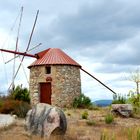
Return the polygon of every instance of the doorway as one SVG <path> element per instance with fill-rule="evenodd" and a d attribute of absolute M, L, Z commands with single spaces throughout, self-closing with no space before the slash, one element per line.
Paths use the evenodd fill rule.
<path fill-rule="evenodd" d="M 51 93 L 52 95 L 51 90 L 51 82 L 47 82 L 49 83 L 40 83 L 40 102 L 43 103 L 51 104 Z"/>

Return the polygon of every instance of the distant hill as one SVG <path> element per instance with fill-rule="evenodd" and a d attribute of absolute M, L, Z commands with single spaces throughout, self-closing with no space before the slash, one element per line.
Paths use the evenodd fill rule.
<path fill-rule="evenodd" d="M 108 106 L 112 103 L 112 100 L 96 100 L 98 101 L 94 101 L 93 104 L 95 104 L 95 105 L 103 107 Z"/>

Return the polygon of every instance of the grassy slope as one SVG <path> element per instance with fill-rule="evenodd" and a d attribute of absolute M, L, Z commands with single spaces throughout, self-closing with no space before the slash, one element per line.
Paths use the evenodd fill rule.
<path fill-rule="evenodd" d="M 128 138 L 132 137 L 132 139 L 130 140 L 136 140 L 136 133 L 139 128 L 140 130 L 140 119 L 132 118 L 118 118 L 120 117 L 115 118 L 115 122 L 112 124 L 105 124 L 104 118 L 105 116 L 109 111 L 108 107 L 103 109 L 97 110 L 88 110 L 89 115 L 88 120 L 85 120 L 81 119 L 81 114 L 86 110 L 80 109 L 82 110 L 78 109 L 74 110 L 74 109 L 64 111 L 67 117 L 68 127 L 67 131 L 64 137 L 60 136 L 56 136 L 50 139 L 51 140 L 63 140 L 61 139 L 70 140 L 78 140 L 86 138 L 84 139 L 96 140 L 100 140 L 102 134 L 109 138 L 105 140 L 111 140 L 112 136 L 113 138 L 114 136 L 115 140 L 128 140 Z M 35 137 L 37 136 L 33 136 L 31 137 L 24 129 L 24 120 L 18 120 L 16 124 L 8 128 L 4 128 L 4 129 L 0 131 L 0 140 L 39 140 L 40 138 Z M 86 122 L 90 120 L 90 121 L 94 121 L 94 124 L 90 126 Z"/>

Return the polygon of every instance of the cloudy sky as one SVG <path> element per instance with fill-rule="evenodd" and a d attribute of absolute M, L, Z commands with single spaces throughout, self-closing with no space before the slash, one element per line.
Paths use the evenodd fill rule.
<path fill-rule="evenodd" d="M 135 87 L 134 83 L 129 81 L 127 77 L 131 72 L 137 69 L 140 65 L 140 7 L 140 0 L 135 0 L 131 1 L 125 0 L 114 0 L 110 1 L 106 0 L 58 0 L 29 0 L 31 1 L 23 0 L 6 0 L 1 2 L 0 7 L 0 48 L 10 49 L 14 50 L 17 33 L 17 29 L 19 20 L 19 14 L 21 6 L 24 6 L 23 19 L 21 25 L 19 45 L 19 51 L 25 51 L 29 38 L 29 37 L 34 20 L 36 12 L 39 8 L 40 11 L 36 27 L 30 47 L 31 48 L 39 43 L 42 43 L 42 45 L 30 53 L 35 53 L 48 48 L 60 48 L 79 63 L 81 64 L 83 68 L 92 74 L 118 93 L 127 94 L 130 89 L 134 89 Z M 82 87 L 82 91 L 93 100 L 102 99 L 112 99 L 112 93 L 90 77 L 82 72 L 81 71 Z M 13 56 L 6 53 L 0 53 L 0 90 L 5 91 L 11 83 L 12 77 L 13 61 L 5 65 L 3 62 L 8 60 Z M 21 69 L 16 79 L 16 83 L 22 83 L 27 86 L 27 81 L 24 75 L 23 69 Z M 35 60 L 27 57 L 24 61 L 24 65 L 28 78 L 29 76 L 29 71 L 26 67 L 32 63 Z M 16 59 L 16 66 L 18 66 L 19 59 Z"/>

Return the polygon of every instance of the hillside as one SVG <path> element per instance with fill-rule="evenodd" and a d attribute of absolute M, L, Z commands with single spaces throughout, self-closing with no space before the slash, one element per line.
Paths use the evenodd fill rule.
<path fill-rule="evenodd" d="M 109 106 L 112 102 L 112 100 L 96 100 L 98 101 L 94 101 L 93 104 L 94 104 L 101 107 Z"/>

